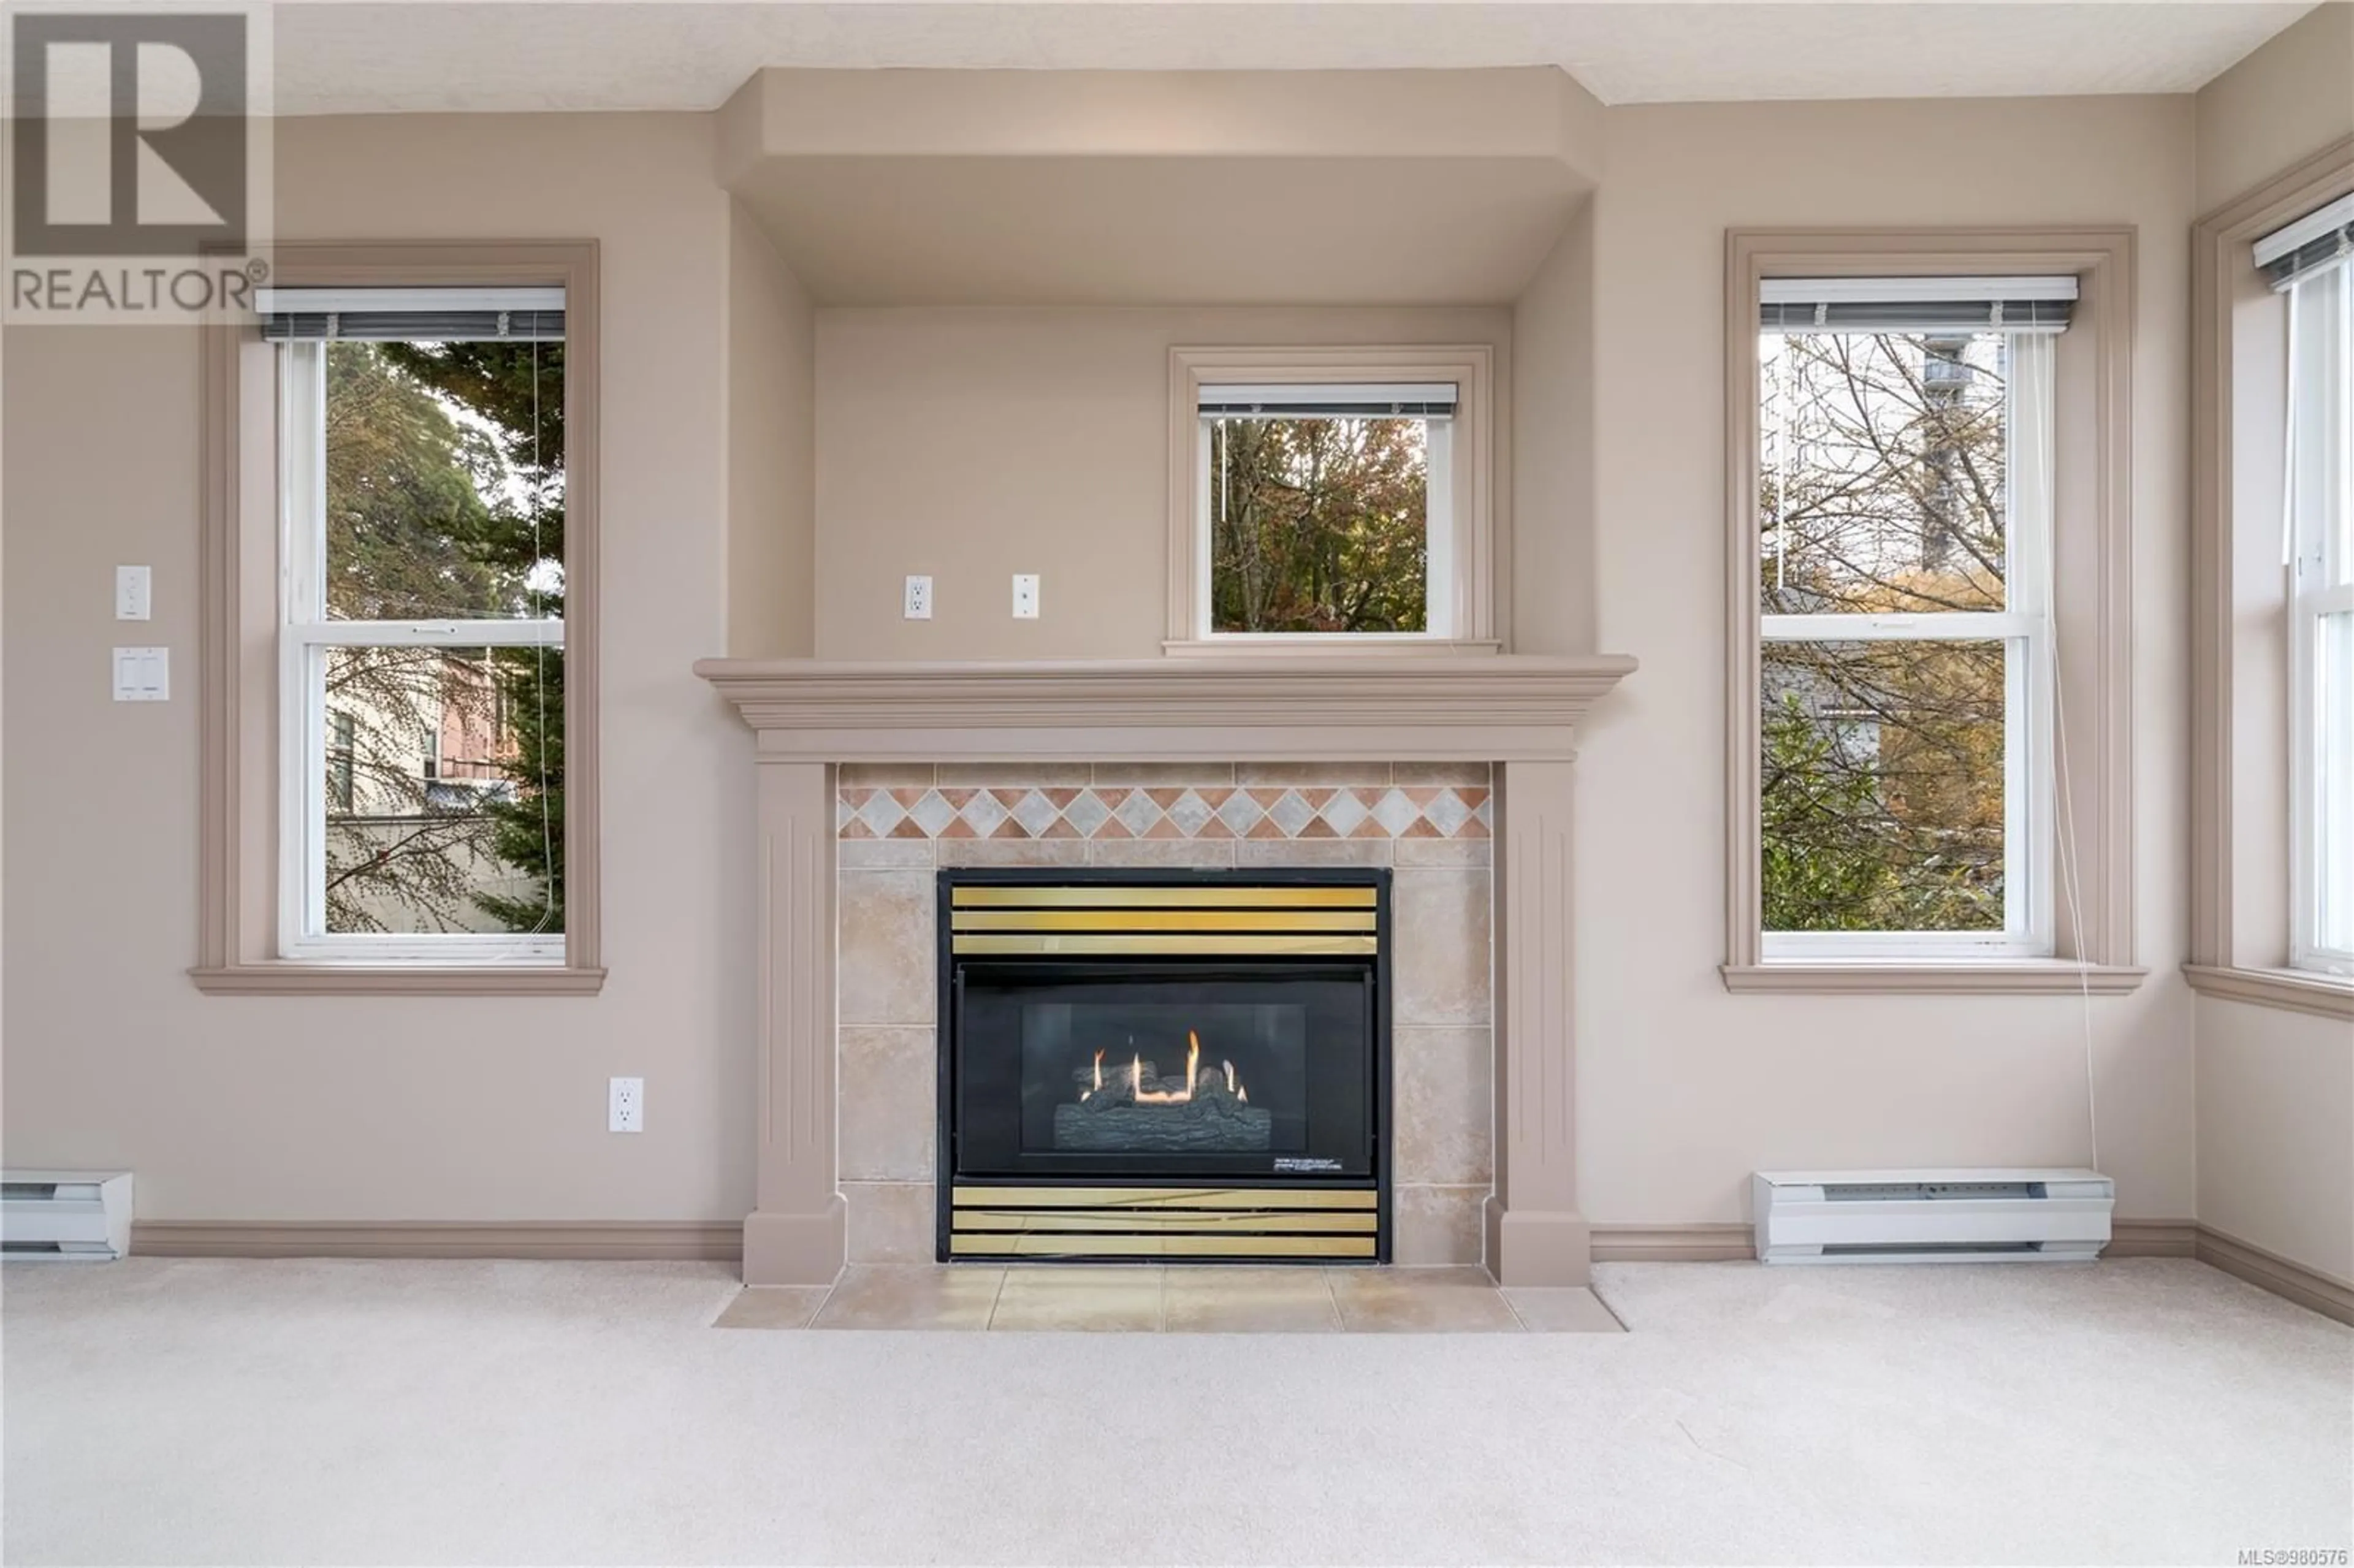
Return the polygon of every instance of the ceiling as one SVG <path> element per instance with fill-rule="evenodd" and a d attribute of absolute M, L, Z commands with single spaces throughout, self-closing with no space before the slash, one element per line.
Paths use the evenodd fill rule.
<path fill-rule="evenodd" d="M 278 114 L 714 109 L 759 67 L 1207 70 L 1562 66 L 1605 102 L 2180 92 L 2195 90 L 2310 9 L 2309 0 L 1849 0 L 1842 4 L 1728 4 L 1716 0 L 1657 0 L 1650 4 L 1309 4 L 1165 0 L 1144 3 L 675 3 L 471 4 L 464 0 L 282 0 L 273 9 Z"/>

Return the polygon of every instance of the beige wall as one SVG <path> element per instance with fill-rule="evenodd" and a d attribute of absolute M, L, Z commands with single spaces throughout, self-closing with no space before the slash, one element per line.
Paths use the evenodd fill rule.
<path fill-rule="evenodd" d="M 2196 1010 L 2198 1214 L 2203 1224 L 2307 1266 L 2354 1283 L 2354 1033 L 2343 1022 L 2204 996 Z M 2354 4 L 2323 5 L 2198 93 L 2198 206 L 2202 212 L 2223 206 L 2332 142 L 2354 133 Z M 2235 667 L 2236 797 L 2246 803 L 2281 798 L 2285 736 L 2280 666 L 2264 662 L 2261 638 L 2243 633 Z M 2256 887 L 2277 889 L 2286 881 L 2277 812 L 2243 810 L 2237 856 Z M 2240 513 L 2261 524 L 2233 546 L 2250 597 L 2264 600 L 2264 574 L 2278 571 L 2279 546 L 2270 510 L 2253 503 Z M 2277 962 L 2286 939 L 2285 909 L 2236 908 L 2233 924 L 2242 962 Z M 2279 364 L 2257 330 L 2248 334 L 2239 371 L 2265 397 Z M 2253 821 L 2274 831 L 2245 832 Z"/>
<path fill-rule="evenodd" d="M 2190 1001 L 2176 976 L 2184 931 L 2185 237 L 2216 133 L 2184 98 L 2110 100 L 1642 107 L 1609 112 L 1609 175 L 1517 310 L 809 310 L 713 181 L 708 118 L 659 115 L 290 122 L 279 133 L 280 225 L 290 237 L 598 237 L 604 246 L 605 916 L 611 983 L 595 1001 L 201 999 L 183 974 L 194 953 L 196 355 L 187 334 L 151 329 L 17 329 L 6 336 L 6 1108 L 10 1162 L 136 1166 L 146 1218 L 734 1219 L 750 1203 L 751 876 L 734 837 L 750 821 L 748 738 L 688 667 L 714 652 L 808 646 L 834 658 L 1150 655 L 1162 634 L 1166 349 L 1170 343 L 1382 339 L 1491 342 L 1518 408 L 1515 607 L 1527 648 L 1600 647 L 1644 661 L 1591 726 L 1581 766 L 1580 1130 L 1584 1201 L 1599 1224 L 1735 1221 L 1746 1172 L 1773 1165 L 2083 1160 L 2085 1005 L 2076 1000 L 1730 997 L 1722 989 L 1722 260 L 1726 225 L 2133 222 L 2141 228 L 2136 450 L 2136 850 L 2142 991 L 2091 1005 L 2104 1158 L 2128 1216 L 2211 1220 L 2320 1266 L 2344 1174 L 2322 1175 L 2318 1207 L 2265 1139 L 2275 1104 L 2345 1105 L 2344 1065 L 2320 1020 L 2271 1019 L 2209 1057 L 2195 1118 Z M 156 707 L 105 700 L 111 566 L 156 567 L 154 640 L 174 647 L 177 700 Z M 603 1132 L 604 1079 L 618 1072 L 649 1078 L 648 1132 Z M 796 429 L 814 397 L 812 514 L 798 510 Z M 900 577 L 935 576 L 936 620 L 899 620 Z M 1043 573 L 1044 617 L 1011 620 L 1007 577 Z M 2194 1170 L 2193 1134 L 2234 1141 L 2207 1187 Z"/>
<path fill-rule="evenodd" d="M 2343 1022 L 2202 995 L 2197 1004 L 2198 1097 L 2198 1215 L 2202 1224 L 2354 1286 L 2354 1038 Z"/>
<path fill-rule="evenodd" d="M 2091 1003 L 2104 1168 L 2116 1178 L 2122 1215 L 2189 1219 L 2194 1203 L 2190 1005 L 2178 974 L 2185 931 L 2186 306 L 2192 125 L 2187 98 L 1645 107 L 1612 111 L 1606 179 L 1596 198 L 1596 643 L 1642 661 L 1591 722 L 1580 758 L 1578 1015 L 1581 1197 L 1597 1224 L 1741 1220 L 1744 1176 L 1761 1167 L 2084 1162 L 2086 1003 L 2066 997 L 1934 998 L 1732 996 L 1722 989 L 1724 487 L 1723 471 L 1723 230 L 1729 226 L 2136 223 L 2140 228 L 2135 429 L 2134 718 L 2137 957 L 2153 972 L 2137 994 Z"/>
<path fill-rule="evenodd" d="M 1511 602 L 1514 650 L 1532 653 L 1595 652 L 1594 536 L 1595 520 L 1594 204 L 1583 203 L 1516 305 L 1513 315 L 1513 393 L 1520 438 L 1512 447 L 1514 512 Z"/>
<path fill-rule="evenodd" d="M 143 1219 L 739 1219 L 751 1194 L 751 874 L 735 836 L 751 816 L 748 736 L 689 667 L 726 640 L 725 321 L 728 207 L 710 180 L 710 123 L 702 115 L 291 121 L 277 134 L 279 229 L 289 238 L 597 238 L 603 247 L 604 914 L 610 986 L 597 1000 L 203 998 L 185 975 L 196 954 L 196 354 L 190 334 L 142 327 L 10 329 L 5 409 L 7 987 L 5 1138 L 10 1164 L 135 1167 Z M 108 700 L 108 646 L 133 637 L 111 620 L 111 567 L 122 561 L 154 565 L 155 620 L 135 636 L 173 649 L 173 701 L 120 706 Z M 647 1076 L 647 1131 L 632 1138 L 604 1131 L 607 1076 Z"/>
<path fill-rule="evenodd" d="M 1166 630 L 1168 348 L 1180 344 L 1471 343 L 1496 348 L 1498 387 L 1510 387 L 1511 314 L 1500 309 L 1386 310 L 840 309 L 818 312 L 818 652 L 837 659 L 1157 657 Z M 903 578 L 912 573 L 934 577 L 935 617 L 927 622 L 901 619 Z M 1011 577 L 1017 571 L 1041 574 L 1041 616 L 1034 621 L 1011 618 Z"/>
<path fill-rule="evenodd" d="M 2198 91 L 2196 208 L 2203 214 L 2233 199 L 2354 128 L 2354 3 L 2329 0 Z"/>
<path fill-rule="evenodd" d="M 811 564 L 814 548 L 814 315 L 807 292 L 742 204 L 730 201 L 728 215 L 726 354 L 727 615 L 726 653 L 737 657 L 808 655 L 814 647 L 815 592 Z"/>

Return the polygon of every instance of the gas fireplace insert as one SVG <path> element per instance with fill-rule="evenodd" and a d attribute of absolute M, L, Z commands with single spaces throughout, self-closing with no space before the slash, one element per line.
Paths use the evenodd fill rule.
<path fill-rule="evenodd" d="M 1387 1262 L 1389 1252 L 1389 873 L 1385 870 L 1212 872 L 948 870 L 938 874 L 940 1070 L 938 1249 L 941 1259 Z"/>

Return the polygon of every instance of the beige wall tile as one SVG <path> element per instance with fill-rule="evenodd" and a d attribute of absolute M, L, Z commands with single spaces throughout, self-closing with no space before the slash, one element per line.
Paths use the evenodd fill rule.
<path fill-rule="evenodd" d="M 1085 864 L 1087 841 L 1070 839 L 941 839 L 937 843 L 938 863 L 945 867 L 1024 867 L 1077 866 Z"/>
<path fill-rule="evenodd" d="M 1235 767 L 1235 782 L 1244 785 L 1310 786 L 1386 786 L 1393 781 L 1392 764 L 1385 762 L 1241 763 Z"/>
<path fill-rule="evenodd" d="M 935 882 L 931 874 L 920 871 L 848 871 L 838 877 L 838 1019 L 847 1024 L 931 1024 L 936 1012 L 936 969 Z"/>
<path fill-rule="evenodd" d="M 1251 868 L 1345 866 L 1382 866 L 1393 863 L 1393 841 L 1385 839 L 1324 840 L 1246 840 L 1236 842 L 1237 864 Z"/>
<path fill-rule="evenodd" d="M 937 859 L 933 841 L 924 839 L 840 840 L 837 844 L 837 865 L 842 870 L 907 869 L 933 867 Z"/>
<path fill-rule="evenodd" d="M 936 1189 L 932 1182 L 867 1182 L 844 1181 L 841 1185 L 847 1210 L 847 1261 L 855 1264 L 928 1264 L 936 1260 Z"/>
<path fill-rule="evenodd" d="M 1309 1332 L 1335 1330 L 1341 1326 L 1325 1269 L 1315 1267 L 1171 1267 L 1164 1271 L 1161 1327 L 1169 1332 Z"/>
<path fill-rule="evenodd" d="M 1396 1180 L 1402 1183 L 1488 1184 L 1492 1181 L 1493 1056 L 1491 1030 L 1485 1027 L 1395 1029 L 1393 1042 L 1394 1159 Z"/>
<path fill-rule="evenodd" d="M 1490 873 L 1477 869 L 1402 869 L 1394 877 L 1393 901 L 1395 937 L 1394 1022 L 1399 1025 L 1486 1024 L 1491 1019 Z"/>
<path fill-rule="evenodd" d="M 843 1026 L 839 1033 L 839 1171 L 843 1180 L 930 1181 L 935 1168 L 938 1057 L 937 1031 L 931 1027 Z"/>
<path fill-rule="evenodd" d="M 1396 864 L 1404 868 L 1486 868 L 1492 863 L 1492 841 L 1486 839 L 1433 839 L 1413 838 L 1395 841 Z"/>
<path fill-rule="evenodd" d="M 721 1312 L 713 1326 L 725 1329 L 794 1330 L 806 1327 L 831 1291 L 829 1286 L 772 1287 L 748 1288 L 740 1292 Z"/>
<path fill-rule="evenodd" d="M 1466 786 L 1485 788 L 1490 785 L 1493 768 L 1487 762 L 1399 762 L 1393 765 L 1393 783 L 1401 786 Z"/>
<path fill-rule="evenodd" d="M 843 763 L 838 769 L 837 787 L 845 789 L 863 788 L 928 787 L 936 782 L 937 769 L 934 764 L 891 762 L 887 763 Z"/>
<path fill-rule="evenodd" d="M 810 1327 L 818 1330 L 979 1330 L 986 1328 L 1003 1278 L 1003 1270 L 992 1267 L 854 1266 L 845 1270 Z"/>
<path fill-rule="evenodd" d="M 1042 762 L 1013 762 L 1009 763 L 944 763 L 938 767 L 938 784 L 943 787 L 977 787 L 1084 788 L 1090 784 L 1093 769 L 1089 763 Z"/>
<path fill-rule="evenodd" d="M 1155 1265 L 1127 1266 L 1009 1266 L 990 1322 L 990 1329 L 1002 1330 L 1157 1331 L 1161 1326 L 1161 1269 Z"/>
<path fill-rule="evenodd" d="M 1235 781 L 1233 765 L 1193 762 L 1173 763 L 1098 763 L 1093 766 L 1093 782 L 1098 786 L 1167 787 L 1229 785 Z"/>
<path fill-rule="evenodd" d="M 1473 1267 L 1401 1267 L 1386 1269 L 1331 1270 L 1331 1288 L 1344 1328 L 1351 1332 L 1521 1332 L 1523 1327 L 1483 1270 Z"/>
<path fill-rule="evenodd" d="M 1235 865 L 1235 840 L 1089 840 L 1087 861 L 1090 866 L 1110 867 L 1225 869 Z"/>
<path fill-rule="evenodd" d="M 1484 1205 L 1490 1188 L 1484 1186 L 1400 1185 L 1394 1188 L 1394 1261 L 1400 1266 L 1476 1265 L 1482 1263 L 1484 1249 Z"/>

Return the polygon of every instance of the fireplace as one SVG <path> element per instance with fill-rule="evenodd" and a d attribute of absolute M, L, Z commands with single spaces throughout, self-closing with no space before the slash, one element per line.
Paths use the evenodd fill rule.
<path fill-rule="evenodd" d="M 940 1088 L 937 1244 L 940 1259 L 1386 1262 L 1390 1255 L 1388 870 L 1206 872 L 966 870 L 938 874 Z"/>

